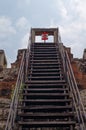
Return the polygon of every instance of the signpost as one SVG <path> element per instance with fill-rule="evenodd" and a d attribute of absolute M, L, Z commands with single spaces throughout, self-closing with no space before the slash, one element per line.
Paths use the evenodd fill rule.
<path fill-rule="evenodd" d="M 47 32 L 43 32 L 42 35 L 42 41 L 43 39 L 45 44 L 46 40 L 48 40 L 48 33 Z"/>

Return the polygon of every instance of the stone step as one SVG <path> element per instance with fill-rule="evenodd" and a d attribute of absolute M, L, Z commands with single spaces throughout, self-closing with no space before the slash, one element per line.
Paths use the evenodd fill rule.
<path fill-rule="evenodd" d="M 44 69 L 49 68 L 52 69 L 56 69 L 54 68 L 59 69 L 63 67 L 60 65 L 48 65 L 44 64 L 46 65 L 40 64 L 42 65 L 37 64 L 39 65 L 32 65 L 28 67 L 32 69 L 33 69 L 37 68 L 35 69 L 41 69 L 39 68 Z"/>
<path fill-rule="evenodd" d="M 54 62 L 56 63 L 50 62 L 52 63 L 45 63 L 47 64 L 43 63 L 30 63 L 30 65 L 35 66 L 42 66 L 40 65 L 44 66 L 48 66 L 46 65 L 50 66 L 54 66 L 52 65 L 57 66 L 62 65 L 61 62 Z"/>
<path fill-rule="evenodd" d="M 23 105 L 18 107 L 18 109 L 20 109 L 24 111 L 25 112 L 39 112 L 52 113 L 57 113 L 58 111 L 58 113 L 62 112 L 66 113 L 64 112 L 71 112 L 72 110 L 72 105 L 69 105 L 63 106 L 62 105 L 60 106 L 61 105 L 57 106 L 52 104 L 53 105 L 50 105 L 46 104 L 48 105 L 43 105 L 29 106 L 23 106 Z"/>
<path fill-rule="evenodd" d="M 63 99 L 67 98 L 68 99 L 69 98 L 69 94 L 67 93 L 41 93 L 43 92 L 38 93 L 34 93 L 28 92 L 29 93 L 24 93 L 20 94 L 24 97 L 22 98 L 31 99 L 38 99 L 36 100 L 41 99 Z"/>
<path fill-rule="evenodd" d="M 50 49 L 48 50 L 53 49 L 59 48 L 55 46 L 33 46 L 32 45 L 31 50 L 34 49 L 41 49 L 39 50 L 43 49 L 41 50 L 46 49 Z"/>
<path fill-rule="evenodd" d="M 38 76 L 40 77 L 35 76 L 31 76 L 29 77 L 28 78 L 28 79 L 33 81 L 34 80 L 46 80 L 44 81 L 49 80 L 62 80 L 63 78 L 63 76 L 45 76 L 47 77 L 43 76 Z"/>
<path fill-rule="evenodd" d="M 49 43 L 51 42 L 47 43 L 43 43 L 39 42 L 40 43 L 33 43 L 30 45 L 35 46 L 56 46 L 56 44 L 54 43 Z"/>
<path fill-rule="evenodd" d="M 56 43 L 48 42 L 49 43 L 38 42 L 34 42 L 36 43 L 32 43 L 32 45 L 50 45 L 48 46 L 52 45 L 56 45 Z"/>
<path fill-rule="evenodd" d="M 46 60 L 42 60 L 38 59 L 40 60 L 35 60 L 31 59 L 30 62 L 37 63 L 41 63 L 41 62 L 46 64 L 47 63 L 57 63 L 61 61 L 58 59 L 53 59 L 55 60 L 51 59 L 47 60 L 49 59 Z"/>
<path fill-rule="evenodd" d="M 45 45 L 41 44 L 35 44 L 30 47 L 57 47 L 57 48 L 59 47 L 54 44 L 43 44 Z"/>
<path fill-rule="evenodd" d="M 71 125 L 75 126 L 75 122 L 73 121 L 33 121 L 29 122 L 19 121 L 19 125 L 21 125 L 25 128 L 35 128 L 33 127 L 37 128 L 44 127 L 50 127 L 48 128 L 53 127 L 64 127 L 62 128 L 66 127 L 70 127 Z"/>
<path fill-rule="evenodd" d="M 51 47 L 49 48 L 54 47 L 58 48 L 59 47 L 53 44 L 49 45 L 32 45 L 31 48 L 42 48 L 40 47 L 46 48 Z"/>
<path fill-rule="evenodd" d="M 62 58 L 55 56 L 57 57 L 53 56 L 55 57 L 46 57 L 48 56 L 44 57 L 37 57 L 33 56 L 35 57 L 30 57 L 31 60 L 47 60 L 45 59 L 52 60 L 60 60 Z"/>
<path fill-rule="evenodd" d="M 25 112 L 27 113 L 20 113 L 17 115 L 24 118 L 22 119 L 41 119 L 39 120 L 44 119 L 67 119 L 68 117 L 73 118 L 74 117 L 74 113 L 72 112 L 58 113 L 44 113 L 38 112 L 40 113 L 35 112 L 37 113 Z"/>
<path fill-rule="evenodd" d="M 39 84 L 43 85 L 43 84 L 47 85 L 48 84 L 53 84 L 51 85 L 60 83 L 62 84 L 63 82 L 63 84 L 67 82 L 64 80 L 50 80 L 44 81 L 40 80 L 36 81 L 38 80 L 30 81 L 32 80 L 25 82 L 26 85 L 27 83 L 30 84 Z"/>
<path fill-rule="evenodd" d="M 34 69 L 34 68 L 28 72 L 33 73 L 46 73 L 57 72 L 59 73 L 63 70 L 61 68 L 55 69 L 54 68 L 48 69 L 42 68 L 44 69 Z"/>
<path fill-rule="evenodd" d="M 31 46 L 31 49 L 41 49 L 39 50 L 44 49 L 58 49 L 58 47 L 54 46 Z"/>
<path fill-rule="evenodd" d="M 37 54 L 31 53 L 30 56 L 33 57 L 31 56 L 35 57 L 33 56 L 38 57 L 54 57 L 55 56 L 56 57 L 60 55 L 55 53 L 56 54 Z"/>
<path fill-rule="evenodd" d="M 43 52 L 47 52 L 45 51 L 51 52 L 52 51 L 56 51 L 58 50 L 54 47 L 55 48 L 39 48 L 41 49 L 37 48 L 31 48 L 31 51 L 34 52 L 41 52 L 39 51 Z"/>
<path fill-rule="evenodd" d="M 23 92 L 26 93 L 24 92 L 31 93 L 56 93 L 57 95 L 57 93 L 61 94 L 66 92 L 67 93 L 68 92 L 68 88 L 39 88 L 41 89 L 37 88 L 31 88 L 25 89 L 24 87 Z"/>
<path fill-rule="evenodd" d="M 53 47 L 58 48 L 58 46 L 54 45 L 32 45 L 31 48 L 52 48 Z"/>
<path fill-rule="evenodd" d="M 55 89 L 57 88 L 58 89 L 63 89 L 67 88 L 67 83 L 65 82 L 61 83 L 63 82 L 51 82 L 49 83 L 48 81 L 47 85 L 45 82 L 40 83 L 42 82 L 38 83 L 40 82 L 36 82 L 26 81 L 25 83 L 25 87 L 28 88 L 35 89 L 33 88 L 38 89 L 43 89 L 41 88 L 46 89 L 52 88 L 50 89 L 54 88 L 52 89 L 56 88 Z"/>
<path fill-rule="evenodd" d="M 44 77 L 49 76 L 63 76 L 63 73 L 59 72 L 61 73 L 56 72 L 46 73 L 41 73 L 37 72 L 39 73 L 29 73 L 28 76 L 46 76 Z"/>
<path fill-rule="evenodd" d="M 43 51 L 45 52 L 38 51 L 40 52 L 37 51 L 33 52 L 35 51 L 31 51 L 31 54 L 35 54 L 33 55 L 38 54 L 36 55 L 41 54 L 47 54 L 45 55 L 50 54 L 54 54 L 58 55 L 59 53 L 60 52 L 54 51 L 49 52 L 51 51 Z"/>
<path fill-rule="evenodd" d="M 29 105 L 30 108 L 30 105 L 41 105 L 39 106 L 44 105 L 52 105 L 61 106 L 59 105 L 65 106 L 66 104 L 70 104 L 72 100 L 70 99 L 23 99 L 19 102 L 22 103 L 24 103 L 27 107 Z"/>

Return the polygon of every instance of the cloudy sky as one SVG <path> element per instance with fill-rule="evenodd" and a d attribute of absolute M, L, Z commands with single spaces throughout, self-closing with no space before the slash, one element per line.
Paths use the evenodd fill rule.
<path fill-rule="evenodd" d="M 26 48 L 28 43 L 29 32 L 31 27 L 59 27 L 60 32 L 62 40 L 62 41 L 64 44 L 65 45 L 72 48 L 72 52 L 74 55 L 74 57 L 82 58 L 84 48 L 86 48 L 86 0 L 0 0 L 0 49 L 4 49 L 7 57 L 8 65 L 16 60 L 17 50 L 21 48 Z"/>

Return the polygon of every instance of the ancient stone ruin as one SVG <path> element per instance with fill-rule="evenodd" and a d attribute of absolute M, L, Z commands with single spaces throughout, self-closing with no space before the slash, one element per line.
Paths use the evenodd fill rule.
<path fill-rule="evenodd" d="M 15 62 L 13 63 L 11 63 L 11 68 L 7 68 L 7 61 L 4 50 L 0 50 L 0 130 L 4 130 L 5 125 L 9 109 L 13 94 L 16 82 L 19 69 L 21 61 L 23 51 L 25 50 L 23 48 L 22 50 L 18 50 L 17 58 Z"/>
<path fill-rule="evenodd" d="M 4 130 L 5 125 L 9 109 L 9 108 L 13 94 L 13 90 L 14 92 L 16 82 L 19 69 L 20 65 L 23 52 L 24 51 L 26 50 L 24 49 L 20 49 L 22 50 L 18 50 L 18 52 L 16 60 L 14 63 L 11 63 L 11 68 L 7 68 L 7 61 L 4 50 L 0 50 L 0 130 Z M 71 63 L 75 77 L 79 88 L 82 99 L 85 107 L 86 107 L 86 49 L 84 50 L 83 57 L 82 59 L 74 58 L 73 59 L 73 54 L 71 54 L 71 48 L 64 47 L 68 52 L 71 62 Z"/>

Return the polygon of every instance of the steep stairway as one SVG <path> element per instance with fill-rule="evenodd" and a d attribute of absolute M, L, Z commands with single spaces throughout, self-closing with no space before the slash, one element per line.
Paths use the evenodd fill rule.
<path fill-rule="evenodd" d="M 19 103 L 19 108 L 17 118 L 18 116 L 18 121 L 19 129 L 17 130 L 75 130 L 75 123 L 73 107 L 73 102 L 70 94 L 68 85 L 65 79 L 66 78 L 64 74 L 63 67 L 63 65 L 60 53 L 58 46 L 54 43 L 32 43 L 31 46 L 30 60 L 28 68 L 28 79 L 25 83 L 22 93 L 22 97 L 20 102 Z"/>

